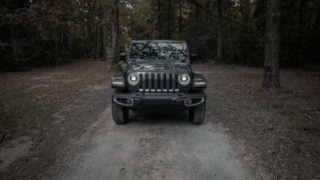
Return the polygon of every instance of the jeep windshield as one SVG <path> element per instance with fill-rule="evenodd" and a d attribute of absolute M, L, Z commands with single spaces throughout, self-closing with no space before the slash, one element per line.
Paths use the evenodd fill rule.
<path fill-rule="evenodd" d="M 135 60 L 144 59 L 157 59 L 176 60 L 183 60 L 187 58 L 188 58 L 188 53 L 186 45 L 184 42 L 159 42 L 149 41 L 146 41 L 142 42 L 133 42 L 131 46 L 130 57 L 130 59 L 137 59 Z"/>

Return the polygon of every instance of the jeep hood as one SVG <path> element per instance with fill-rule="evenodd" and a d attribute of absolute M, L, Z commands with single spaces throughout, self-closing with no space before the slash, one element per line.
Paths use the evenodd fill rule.
<path fill-rule="evenodd" d="M 128 64 L 127 68 L 127 72 L 168 72 L 189 73 L 193 71 L 192 70 L 190 66 L 190 64 L 186 63 L 146 63 L 140 62 L 138 63 L 132 63 Z"/>

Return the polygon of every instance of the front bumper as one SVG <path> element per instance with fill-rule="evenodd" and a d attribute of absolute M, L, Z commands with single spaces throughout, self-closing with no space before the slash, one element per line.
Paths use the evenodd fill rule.
<path fill-rule="evenodd" d="M 206 98 L 206 96 L 203 92 L 195 93 L 143 93 L 137 92 L 131 93 L 127 93 L 116 91 L 114 91 L 112 95 L 112 99 L 114 103 L 134 109 L 138 109 L 141 108 L 146 109 L 153 108 L 151 109 L 158 108 L 170 108 L 185 109 L 191 107 L 197 106 L 205 102 Z"/>

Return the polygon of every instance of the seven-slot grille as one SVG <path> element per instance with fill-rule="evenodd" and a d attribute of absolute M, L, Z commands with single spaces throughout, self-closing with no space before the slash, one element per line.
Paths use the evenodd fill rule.
<path fill-rule="evenodd" d="M 140 81 L 139 84 L 139 91 L 142 92 L 179 92 L 178 74 L 174 73 L 138 73 Z"/>

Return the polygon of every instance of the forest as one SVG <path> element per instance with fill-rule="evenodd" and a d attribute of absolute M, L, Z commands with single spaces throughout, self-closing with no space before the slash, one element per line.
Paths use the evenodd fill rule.
<path fill-rule="evenodd" d="M 0 179 L 148 179 L 303 179 L 320 179 L 320 57 L 318 52 L 320 45 L 320 0 L 0 0 Z M 145 39 L 162 40 L 184 40 L 187 44 L 176 41 L 160 41 L 179 43 L 181 48 L 173 48 L 183 56 L 156 56 L 162 51 L 150 50 L 154 56 L 144 56 L 149 48 L 138 48 L 140 53 L 130 53 L 127 59 L 122 53 L 129 53 L 130 43 Z M 132 55 L 143 55 L 135 59 Z M 157 113 L 148 112 L 149 108 Z"/>
<path fill-rule="evenodd" d="M 201 61 L 212 61 L 219 63 L 262 67 L 264 65 L 267 17 L 267 1 L 263 0 L 66 0 L 62 1 L 46 0 L 1 0 L 0 5 L 0 54 L 2 71 L 11 71 L 22 70 L 47 65 L 57 65 L 79 59 L 88 58 L 105 60 L 109 57 L 113 57 L 117 61 L 119 52 L 126 51 L 131 40 L 136 39 L 177 39 L 186 40 L 192 52 L 197 52 Z M 319 56 L 317 51 L 320 46 L 320 0 L 280 0 L 276 12 L 279 16 L 279 59 L 280 67 L 304 67 L 319 64 Z"/>

